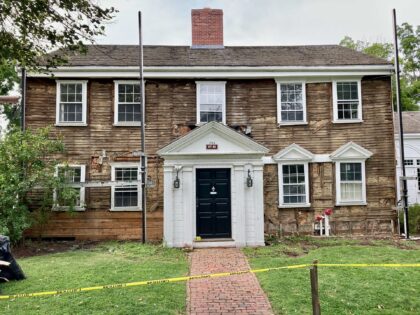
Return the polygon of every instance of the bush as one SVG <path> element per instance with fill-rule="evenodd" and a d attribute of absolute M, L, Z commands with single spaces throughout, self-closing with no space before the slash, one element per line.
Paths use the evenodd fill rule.
<path fill-rule="evenodd" d="M 409 218 L 409 232 L 411 235 L 416 234 L 420 234 L 420 204 L 415 204 L 411 206 L 410 205 L 408 214 Z M 401 211 L 399 216 L 400 224 L 401 231 L 404 231 L 404 215 L 403 211 Z"/>
<path fill-rule="evenodd" d="M 64 151 L 64 145 L 59 138 L 49 139 L 49 128 L 44 128 L 35 132 L 14 130 L 5 135 L 0 141 L 0 234 L 9 236 L 12 242 L 16 242 L 22 237 L 24 230 L 31 226 L 35 217 L 44 218 L 43 212 L 50 211 L 53 205 L 53 190 L 59 190 L 66 199 L 59 201 L 64 205 L 68 205 L 70 209 L 74 208 L 75 191 L 65 185 L 66 179 L 62 176 L 56 176 L 56 169 L 57 161 L 50 157 Z M 35 206 L 31 200 L 31 194 L 37 189 L 37 195 L 41 194 L 41 202 Z M 36 215 L 31 215 L 29 205 Z"/>

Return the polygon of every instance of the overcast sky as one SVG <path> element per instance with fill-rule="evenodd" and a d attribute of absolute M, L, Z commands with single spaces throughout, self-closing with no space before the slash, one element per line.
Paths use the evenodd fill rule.
<path fill-rule="evenodd" d="M 120 11 L 113 22 L 107 26 L 107 36 L 99 39 L 97 43 L 110 44 L 136 44 L 138 40 L 137 29 L 137 11 L 141 10 L 143 17 L 144 44 L 176 45 L 191 45 L 191 9 L 208 7 L 223 9 L 224 13 L 224 27 L 225 45 L 279 45 L 314 44 L 337 44 L 346 34 L 355 39 L 374 41 L 392 41 L 392 26 L 391 9 L 396 7 L 398 23 L 407 22 L 414 25 L 420 25 L 420 0 L 119 0 L 98 0 L 101 4 L 107 6 L 112 5 Z"/>

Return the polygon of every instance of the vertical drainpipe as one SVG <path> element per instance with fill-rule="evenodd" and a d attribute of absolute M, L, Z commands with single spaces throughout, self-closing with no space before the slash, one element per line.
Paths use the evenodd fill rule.
<path fill-rule="evenodd" d="M 21 108 L 20 112 L 21 118 L 20 116 L 21 130 L 24 131 L 25 131 L 25 121 L 26 101 L 26 70 L 27 69 L 23 68 L 21 70 Z"/>

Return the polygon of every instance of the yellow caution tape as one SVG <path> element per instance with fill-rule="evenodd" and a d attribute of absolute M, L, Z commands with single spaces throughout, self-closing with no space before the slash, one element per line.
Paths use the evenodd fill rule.
<path fill-rule="evenodd" d="M 211 278 L 223 277 L 235 275 L 240 275 L 250 273 L 259 273 L 284 269 L 298 269 L 315 266 L 314 265 L 321 267 L 371 267 L 392 268 L 411 267 L 420 268 L 420 263 L 404 264 L 348 264 L 318 263 L 316 264 L 304 264 L 275 267 L 240 271 L 198 275 L 192 276 L 187 276 L 154 280 L 150 280 L 126 283 L 115 284 L 99 286 L 51 291 L 38 292 L 32 293 L 26 293 L 7 295 L 0 295 L 0 300 L 12 299 L 28 297 L 34 297 L 58 295 L 68 293 L 84 292 L 101 290 L 106 289 L 120 288 L 140 286 L 167 283 L 171 283 L 192 280 Z"/>

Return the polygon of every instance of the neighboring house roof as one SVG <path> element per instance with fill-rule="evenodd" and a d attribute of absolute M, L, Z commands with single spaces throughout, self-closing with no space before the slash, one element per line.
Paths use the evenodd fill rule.
<path fill-rule="evenodd" d="M 420 111 L 405 111 L 407 112 L 402 112 L 403 118 L 403 126 L 404 134 L 411 134 L 415 133 L 416 134 L 420 134 Z M 399 120 L 398 113 L 394 113 L 394 133 L 397 134 L 399 133 Z"/>
<path fill-rule="evenodd" d="M 263 66 L 340 66 L 363 65 L 388 65 L 389 61 L 361 53 L 348 48 L 337 45 L 312 45 L 308 46 L 229 46 L 218 49 L 206 49 L 192 48 L 188 46 L 144 46 L 144 66 L 248 66 L 252 67 Z M 87 54 L 78 54 L 72 53 L 68 54 L 68 66 L 137 66 L 139 55 L 137 45 L 87 45 Z M 66 55 L 66 51 L 59 50 L 50 54 Z"/>

